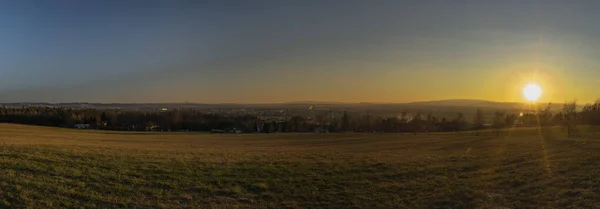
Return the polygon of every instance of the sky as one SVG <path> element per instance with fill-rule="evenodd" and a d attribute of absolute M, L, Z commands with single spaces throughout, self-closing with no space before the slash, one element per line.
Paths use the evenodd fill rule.
<path fill-rule="evenodd" d="M 525 102 L 521 90 L 528 82 L 540 85 L 544 92 L 540 102 L 562 102 L 575 99 L 580 102 L 593 102 L 600 96 L 600 63 L 597 58 L 600 51 L 599 3 L 592 1 L 407 1 L 383 0 L 369 1 L 339 0 L 317 1 L 258 0 L 252 1 L 151 1 L 106 0 L 102 1 L 69 1 L 65 0 L 25 1 L 0 1 L 0 102 L 136 102 L 261 103 L 302 101 L 369 102 L 389 103 L 449 99 L 479 99 L 507 102 Z"/>

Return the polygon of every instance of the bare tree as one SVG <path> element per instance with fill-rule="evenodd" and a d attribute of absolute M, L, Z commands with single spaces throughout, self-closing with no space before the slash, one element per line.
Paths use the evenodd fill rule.
<path fill-rule="evenodd" d="M 454 126 L 454 130 L 457 131 L 458 134 L 460 134 L 462 130 L 464 130 L 467 125 L 467 123 L 465 119 L 464 115 L 462 112 L 458 112 L 457 114 L 457 118 L 452 121 L 452 122 Z"/>
<path fill-rule="evenodd" d="M 507 114 L 504 121 L 505 121 L 504 123 L 505 127 L 511 127 L 515 126 L 515 123 L 518 117 L 516 116 L 518 115 L 512 114 Z"/>
<path fill-rule="evenodd" d="M 497 111 L 497 112 L 494 113 L 494 117 L 492 123 L 493 127 L 495 131 L 498 136 L 500 135 L 500 132 L 505 125 L 505 114 L 506 113 Z"/>
<path fill-rule="evenodd" d="M 543 131 L 543 128 L 551 125 L 552 116 L 551 109 L 551 103 L 548 103 L 548 104 L 545 109 L 539 111 L 539 115 L 538 113 L 539 119 L 539 124 Z"/>
<path fill-rule="evenodd" d="M 429 134 L 427 135 L 431 135 L 431 132 L 435 130 L 436 128 L 435 122 L 436 124 L 436 118 L 431 114 L 433 113 L 429 112 L 426 118 L 425 127 L 425 131 Z"/>
<path fill-rule="evenodd" d="M 423 131 L 424 127 L 425 120 L 424 122 L 423 119 L 423 115 L 420 113 L 422 112 L 418 112 L 413 118 L 410 123 L 411 128 L 414 135 L 417 135 L 417 133 Z"/>
<path fill-rule="evenodd" d="M 473 122 L 474 128 L 476 131 L 477 129 L 476 133 L 477 137 L 479 134 L 479 130 L 483 128 L 484 124 L 484 114 L 483 112 L 479 107 L 476 111 L 475 117 Z"/>
<path fill-rule="evenodd" d="M 577 116 L 576 108 L 577 106 L 576 101 L 574 101 L 567 103 L 566 101 L 563 107 L 562 114 L 563 112 L 563 125 L 567 130 L 568 134 L 568 137 L 571 137 L 577 134 L 576 126 Z"/>

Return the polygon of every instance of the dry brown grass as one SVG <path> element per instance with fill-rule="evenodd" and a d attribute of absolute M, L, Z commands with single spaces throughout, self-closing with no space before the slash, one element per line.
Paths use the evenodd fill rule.
<path fill-rule="evenodd" d="M 512 130 L 499 137 L 492 133 L 485 133 L 475 136 L 468 134 L 401 135 L 397 134 L 261 134 L 217 135 L 194 133 L 144 133 L 76 130 L 3 124 L 0 130 L 0 208 L 72 208 L 76 207 L 95 208 L 119 207 L 142 208 L 203 208 L 210 207 L 297 208 L 546 208 L 563 208 L 570 207 L 593 208 L 600 204 L 600 147 L 599 138 L 590 135 L 568 140 L 558 128 L 541 134 L 535 129 Z"/>

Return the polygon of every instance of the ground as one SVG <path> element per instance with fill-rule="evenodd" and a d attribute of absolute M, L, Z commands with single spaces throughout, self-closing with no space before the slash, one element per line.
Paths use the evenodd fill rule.
<path fill-rule="evenodd" d="M 541 208 L 596 208 L 600 203 L 600 138 L 586 132 L 576 138 L 567 138 L 560 128 L 542 131 L 534 129 L 508 130 L 500 136 L 488 131 L 476 136 L 472 133 L 449 133 L 428 135 L 396 134 L 212 134 L 190 133 L 149 133 L 90 131 L 3 124 L 0 128 L 0 208 L 259 208 Z"/>

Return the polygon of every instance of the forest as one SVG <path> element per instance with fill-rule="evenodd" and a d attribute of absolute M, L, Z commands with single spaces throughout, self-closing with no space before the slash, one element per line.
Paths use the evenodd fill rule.
<path fill-rule="evenodd" d="M 340 111 L 341 114 L 336 114 L 331 111 L 315 111 L 314 116 L 306 116 L 264 117 L 249 114 L 225 115 L 210 113 L 189 109 L 177 109 L 166 111 L 149 112 L 130 110 L 115 110 L 79 109 L 48 107 L 0 107 L 0 122 L 72 128 L 77 124 L 88 124 L 90 128 L 97 129 L 131 131 L 201 131 L 222 130 L 226 132 L 233 130 L 238 132 L 257 133 L 290 132 L 375 132 L 400 133 L 457 132 L 470 130 L 495 129 L 518 126 L 528 127 L 537 126 L 564 126 L 570 130 L 578 125 L 600 125 L 600 101 L 580 107 L 574 102 L 564 104 L 560 111 L 551 111 L 549 103 L 546 107 L 539 105 L 535 111 L 516 113 L 494 112 L 491 118 L 484 115 L 489 115 L 478 108 L 473 118 L 466 118 L 463 113 L 457 112 L 455 118 L 437 117 L 429 113 L 425 114 L 417 112 L 413 114 L 403 113 L 397 116 L 376 116 L 366 112 L 362 113 L 358 112 Z"/>

